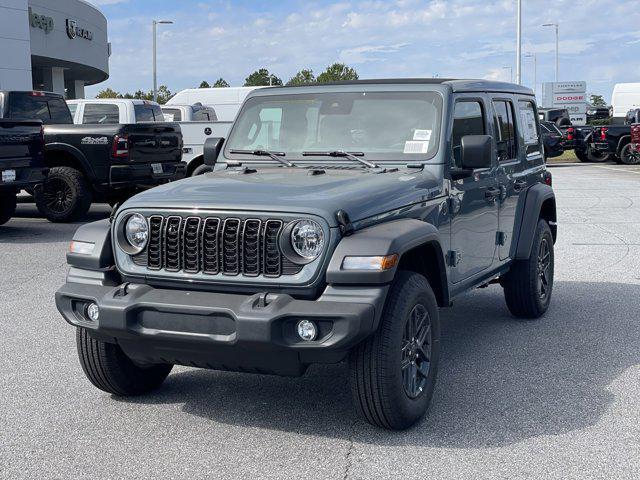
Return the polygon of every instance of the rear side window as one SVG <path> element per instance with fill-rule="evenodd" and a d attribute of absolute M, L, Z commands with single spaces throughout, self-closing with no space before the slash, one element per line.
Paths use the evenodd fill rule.
<path fill-rule="evenodd" d="M 30 92 L 16 92 L 9 95 L 8 118 L 27 120 L 39 119 L 46 124 L 68 124 L 73 123 L 70 111 L 66 103 L 63 98 L 34 94 Z"/>
<path fill-rule="evenodd" d="M 493 102 L 496 118 L 495 124 L 498 156 L 499 161 L 504 161 L 516 158 L 517 154 L 517 144 L 515 126 L 515 118 L 513 108 L 513 104 L 509 101 L 497 100 Z"/>
<path fill-rule="evenodd" d="M 117 105 L 113 104 L 91 104 L 89 103 L 84 105 L 84 110 L 82 120 L 82 124 L 119 124 L 119 110 Z"/>
<path fill-rule="evenodd" d="M 539 135 L 540 137 L 539 123 L 536 122 L 535 109 L 533 102 L 527 101 L 518 101 L 519 115 L 519 120 L 520 128 L 526 149 L 526 154 L 537 153 L 540 151 L 539 146 Z M 562 132 L 554 125 L 553 127 L 556 133 L 562 135 Z"/>
<path fill-rule="evenodd" d="M 455 166 L 460 167 L 460 159 L 461 143 L 462 137 L 469 135 L 484 135 L 486 131 L 485 123 L 482 105 L 479 101 L 460 101 L 455 104 L 454 115 L 454 120 L 452 134 L 452 141 L 453 155 Z"/>
<path fill-rule="evenodd" d="M 162 108 L 163 116 L 165 121 L 174 121 L 178 122 L 182 120 L 182 117 L 181 112 L 179 109 L 167 108 Z"/>
<path fill-rule="evenodd" d="M 151 104 L 143 103 L 145 104 L 134 104 L 134 110 L 136 119 L 136 123 L 143 122 L 164 122 L 165 118 L 162 110 L 160 106 Z"/>

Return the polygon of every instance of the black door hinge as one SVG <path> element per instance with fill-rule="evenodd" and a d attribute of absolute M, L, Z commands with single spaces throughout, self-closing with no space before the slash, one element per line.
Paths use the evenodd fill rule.
<path fill-rule="evenodd" d="M 501 231 L 497 231 L 496 234 L 496 245 L 500 246 L 504 246 L 506 243 L 507 238 L 507 234 L 506 233 Z"/>
<path fill-rule="evenodd" d="M 457 251 L 448 251 L 447 254 L 447 264 L 452 267 L 456 267 L 461 261 L 462 257 L 461 253 Z"/>

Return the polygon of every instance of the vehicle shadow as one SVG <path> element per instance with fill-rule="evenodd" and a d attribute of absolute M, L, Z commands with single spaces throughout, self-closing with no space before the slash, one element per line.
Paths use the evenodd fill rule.
<path fill-rule="evenodd" d="M 161 390 L 152 395 L 116 401 L 147 404 L 182 404 L 183 411 L 208 420 L 227 424 L 352 439 L 359 442 L 383 445 L 413 445 L 464 448 L 503 446 L 541 435 L 557 435 L 596 424 L 615 398 L 607 386 L 627 368 L 640 363 L 640 323 L 631 303 L 619 300 L 637 298 L 640 286 L 610 283 L 556 282 L 552 307 L 544 318 L 536 321 L 520 321 L 512 318 L 504 305 L 501 287 L 495 286 L 470 293 L 442 314 L 442 358 L 437 385 L 430 412 L 420 424 L 405 432 L 389 432 L 373 428 L 355 416 L 349 392 L 346 364 L 312 367 L 304 377 L 295 379 L 193 369 L 181 369 L 169 377 Z"/>
<path fill-rule="evenodd" d="M 110 215 L 111 209 L 107 204 L 94 204 L 88 214 L 82 221 L 70 223 L 51 223 L 41 216 L 34 204 L 20 203 L 13 218 L 7 223 L 0 226 L 0 244 L 7 243 L 23 244 L 67 242 L 72 239 L 73 235 L 80 225 L 90 222 L 106 218 Z"/>

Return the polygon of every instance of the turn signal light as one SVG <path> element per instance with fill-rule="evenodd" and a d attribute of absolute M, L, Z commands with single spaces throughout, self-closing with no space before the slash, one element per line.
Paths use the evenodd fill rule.
<path fill-rule="evenodd" d="M 390 254 L 392 255 L 380 256 L 348 256 L 344 258 L 342 265 L 342 270 L 357 270 L 380 271 L 384 271 L 389 270 L 396 266 L 399 258 L 397 254 Z"/>

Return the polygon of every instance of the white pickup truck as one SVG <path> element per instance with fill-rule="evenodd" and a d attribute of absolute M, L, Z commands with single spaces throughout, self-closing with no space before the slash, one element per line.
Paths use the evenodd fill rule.
<path fill-rule="evenodd" d="M 210 106 L 204 106 L 199 103 L 190 105 L 178 104 L 164 105 L 161 107 L 165 120 L 179 123 L 181 127 L 183 138 L 183 162 L 187 163 L 187 176 L 191 176 L 197 167 L 203 164 L 203 146 L 207 138 L 226 137 L 232 123 L 231 121 L 218 121 L 216 113 L 214 108 Z"/>
<path fill-rule="evenodd" d="M 71 112 L 75 124 L 130 124 L 144 122 L 166 122 L 165 118 L 159 104 L 152 101 L 133 99 L 80 99 L 76 100 L 66 100 Z"/>

